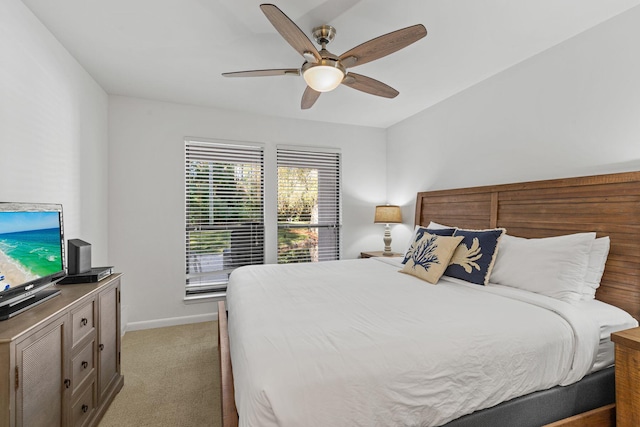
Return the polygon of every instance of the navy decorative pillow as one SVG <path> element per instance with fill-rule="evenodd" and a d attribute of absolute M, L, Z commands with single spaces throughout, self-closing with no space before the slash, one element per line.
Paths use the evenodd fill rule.
<path fill-rule="evenodd" d="M 416 229 L 413 236 L 412 243 L 421 240 L 425 233 L 433 235 L 444 236 L 453 236 L 456 229 L 454 228 L 446 228 L 436 229 L 421 227 L 416 227 Z M 402 262 L 404 265 L 410 259 L 410 255 L 408 250 Z"/>
<path fill-rule="evenodd" d="M 506 231 L 503 227 L 498 229 L 482 230 L 473 230 L 457 229 L 453 236 L 462 236 L 463 240 L 455 251 L 444 274 L 447 276 L 460 279 L 474 284 L 485 285 L 489 282 L 489 278 L 494 265 L 500 239 Z"/>

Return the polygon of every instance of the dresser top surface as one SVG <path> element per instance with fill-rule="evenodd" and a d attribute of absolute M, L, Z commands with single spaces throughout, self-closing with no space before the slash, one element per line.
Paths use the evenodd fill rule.
<path fill-rule="evenodd" d="M 24 334 L 46 323 L 67 309 L 72 305 L 85 299 L 90 299 L 95 293 L 111 284 L 123 275 L 120 273 L 114 273 L 99 282 L 80 284 L 67 284 L 63 285 L 57 284 L 52 287 L 54 289 L 60 289 L 61 293 L 54 297 L 9 319 L 0 322 L 0 344 L 12 341 Z"/>

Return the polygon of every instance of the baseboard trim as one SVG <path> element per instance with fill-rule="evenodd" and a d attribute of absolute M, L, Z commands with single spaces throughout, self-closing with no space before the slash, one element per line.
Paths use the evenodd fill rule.
<path fill-rule="evenodd" d="M 147 321 L 131 322 L 126 325 L 125 332 L 132 331 L 150 329 L 164 327 L 173 326 L 217 320 L 218 312 L 213 312 L 211 313 L 181 317 L 168 318 L 151 320 Z"/>

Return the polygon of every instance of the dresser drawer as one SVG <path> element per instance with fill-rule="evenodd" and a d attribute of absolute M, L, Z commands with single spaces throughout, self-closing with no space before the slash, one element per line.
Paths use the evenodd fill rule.
<path fill-rule="evenodd" d="M 71 408 L 71 426 L 76 427 L 81 427 L 86 425 L 93 418 L 93 414 L 96 407 L 95 396 L 95 381 L 89 384 L 80 394 L 78 398 L 74 402 Z"/>
<path fill-rule="evenodd" d="M 95 340 L 92 340 L 83 347 L 72 360 L 72 364 L 71 383 L 73 387 L 72 393 L 75 394 L 77 390 L 81 387 L 86 378 L 95 372 Z"/>
<path fill-rule="evenodd" d="M 84 338 L 95 331 L 95 300 L 91 300 L 79 308 L 71 312 L 73 345 L 74 347 Z"/>

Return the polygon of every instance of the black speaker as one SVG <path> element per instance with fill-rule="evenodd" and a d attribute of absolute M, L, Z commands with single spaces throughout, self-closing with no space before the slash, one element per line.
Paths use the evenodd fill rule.
<path fill-rule="evenodd" d="M 91 271 L 91 244 L 79 239 L 69 239 L 68 242 L 67 252 L 68 264 L 68 274 L 73 275 L 82 274 Z"/>

